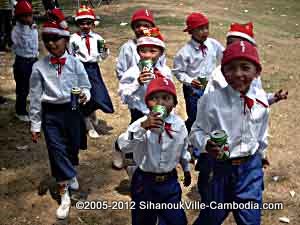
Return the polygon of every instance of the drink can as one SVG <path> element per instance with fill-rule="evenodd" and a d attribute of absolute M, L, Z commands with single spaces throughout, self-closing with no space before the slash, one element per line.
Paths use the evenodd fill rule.
<path fill-rule="evenodd" d="M 203 85 L 203 89 L 205 89 L 208 82 L 206 77 L 198 77 L 198 81 L 202 84 L 200 85 Z"/>
<path fill-rule="evenodd" d="M 151 59 L 146 59 L 148 60 L 140 60 L 138 66 L 139 64 L 139 67 L 142 73 L 143 72 L 147 72 L 154 73 L 153 62 Z"/>
<path fill-rule="evenodd" d="M 78 110 L 79 108 L 79 96 L 81 92 L 81 89 L 78 87 L 73 87 L 71 90 L 71 106 L 72 110 Z"/>
<path fill-rule="evenodd" d="M 229 159 L 230 155 L 229 147 L 227 141 L 228 136 L 224 130 L 215 130 L 210 133 L 210 140 L 216 143 L 221 149 L 221 151 L 217 158 L 219 160 L 225 160 Z"/>
<path fill-rule="evenodd" d="M 105 40 L 103 39 L 99 40 L 97 40 L 97 48 L 99 53 L 103 53 L 104 52 L 105 44 Z"/>
<path fill-rule="evenodd" d="M 168 115 L 166 107 L 161 105 L 156 105 L 152 107 L 152 112 L 158 112 L 161 114 L 159 115 L 157 116 L 160 117 L 164 122 L 165 120 L 166 119 Z"/>

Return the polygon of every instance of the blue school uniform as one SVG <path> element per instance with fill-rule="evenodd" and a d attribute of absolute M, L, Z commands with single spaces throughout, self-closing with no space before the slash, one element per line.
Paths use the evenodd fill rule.
<path fill-rule="evenodd" d="M 22 24 L 16 21 L 16 24 L 12 31 L 12 40 L 13 42 L 12 49 L 16 55 L 15 60 L 13 67 L 14 78 L 16 83 L 16 102 L 15 106 L 16 114 L 21 115 L 28 115 L 26 107 L 26 100 L 29 93 L 29 82 L 33 64 L 37 61 L 38 53 L 38 32 L 34 23 L 32 26 Z"/>
<path fill-rule="evenodd" d="M 72 35 L 70 39 L 71 52 L 83 63 L 89 78 L 92 87 L 91 90 L 91 100 L 81 109 L 85 116 L 89 116 L 93 112 L 98 109 L 100 109 L 106 113 L 113 113 L 114 111 L 113 105 L 107 89 L 103 80 L 98 63 L 98 61 L 101 61 L 107 58 L 109 54 L 109 49 L 103 49 L 103 52 L 99 52 L 98 40 L 104 40 L 100 35 L 92 31 L 87 34 L 82 33 L 78 32 Z"/>
<path fill-rule="evenodd" d="M 253 82 L 245 96 L 234 90 L 229 86 L 217 89 L 202 96 L 198 103 L 197 116 L 196 120 L 191 129 L 190 138 L 191 144 L 201 151 L 196 167 L 199 172 L 198 183 L 198 187 L 202 202 L 209 206 L 213 201 L 217 204 L 230 203 L 252 203 L 256 205 L 256 208 L 216 209 L 212 207 L 208 207 L 200 211 L 199 216 L 194 223 L 194 225 L 217 225 L 222 224 L 230 211 L 232 211 L 237 224 L 242 225 L 251 224 L 260 225 L 263 185 L 263 179 L 262 160 L 266 154 L 268 126 L 268 103 L 265 92 L 260 88 L 255 87 Z M 214 130 L 224 130 L 228 136 L 228 142 L 230 153 L 230 159 L 223 161 L 214 159 L 204 150 L 210 133 Z"/>
<path fill-rule="evenodd" d="M 69 54 L 65 53 L 60 59 L 66 60 L 64 65 L 51 64 L 51 55 L 45 57 L 34 64 L 30 82 L 30 110 L 31 132 L 40 132 L 41 128 L 43 129 L 47 146 L 52 174 L 58 182 L 68 180 L 76 176 L 76 172 L 74 166 L 78 165 L 78 152 L 82 145 L 87 143 L 82 143 L 82 138 L 86 137 L 84 128 L 82 130 L 82 116 L 79 110 L 72 110 L 70 101 L 71 99 L 71 91 L 72 87 L 77 87 L 81 88 L 82 92 L 86 94 L 88 101 L 90 98 L 90 84 L 85 70 L 81 62 Z"/>
<path fill-rule="evenodd" d="M 150 130 L 145 130 L 140 124 L 148 118 L 145 116 L 139 119 L 130 125 L 126 132 L 119 136 L 118 142 L 121 150 L 124 154 L 128 154 L 132 153 L 134 161 L 138 167 L 133 174 L 131 186 L 131 193 L 132 199 L 135 204 L 132 210 L 132 225 L 155 225 L 159 217 L 160 224 L 177 225 L 186 225 L 187 221 L 184 210 L 181 208 L 166 209 L 146 208 L 146 203 L 150 203 L 158 205 L 165 203 L 175 205 L 180 203 L 182 191 L 178 182 L 177 177 L 176 166 L 180 163 L 184 171 L 189 171 L 189 165 L 190 155 L 187 149 L 187 131 L 183 121 L 176 114 L 172 113 L 166 118 L 166 123 L 171 125 L 171 135 L 165 131 L 160 135 Z"/>

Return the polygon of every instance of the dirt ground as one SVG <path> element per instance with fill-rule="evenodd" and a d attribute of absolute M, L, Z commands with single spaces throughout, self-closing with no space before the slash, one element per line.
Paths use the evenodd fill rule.
<path fill-rule="evenodd" d="M 290 218 L 290 224 L 300 225 L 300 156 L 298 152 L 300 140 L 299 111 L 298 103 L 300 99 L 300 95 L 298 90 L 300 79 L 298 65 L 300 58 L 300 3 L 296 0 L 259 0 L 248 1 L 240 0 L 204 1 L 182 0 L 154 0 L 138 1 L 115 0 L 109 5 L 104 5 L 97 9 L 97 14 L 101 16 L 103 22 L 95 29 L 106 39 L 111 51 L 111 56 L 101 64 L 102 73 L 109 90 L 116 111 L 113 115 L 100 112 L 96 115 L 102 120 L 98 131 L 102 134 L 98 140 L 88 140 L 88 150 L 80 152 L 79 180 L 83 194 L 87 195 L 87 200 L 112 201 L 131 201 L 128 192 L 128 179 L 125 171 L 116 171 L 111 168 L 111 160 L 112 144 L 119 134 L 127 127 L 129 120 L 127 107 L 121 103 L 117 93 L 118 84 L 114 71 L 115 64 L 119 46 L 133 35 L 129 25 L 121 26 L 121 22 L 129 22 L 131 13 L 139 7 L 147 7 L 153 10 L 158 24 L 166 38 L 167 48 L 168 65 L 172 67 L 172 59 L 177 50 L 189 39 L 188 35 L 182 32 L 185 16 L 192 11 L 203 11 L 209 16 L 211 36 L 224 43 L 226 32 L 231 22 L 242 22 L 253 21 L 263 67 L 263 87 L 270 92 L 282 88 L 289 91 L 289 99 L 271 107 L 270 132 L 268 154 L 272 165 L 265 171 L 265 185 L 264 198 L 265 202 L 283 202 L 284 210 L 263 210 L 262 224 L 267 225 L 271 224 L 276 225 L 281 224 L 278 219 L 283 216 Z M 0 225 L 51 224 L 59 224 L 120 225 L 130 224 L 130 210 L 104 210 L 80 211 L 72 207 L 70 217 L 63 221 L 56 221 L 55 214 L 57 204 L 50 193 L 42 194 L 42 188 L 52 184 L 52 180 L 49 174 L 49 166 L 46 148 L 43 137 L 36 145 L 30 142 L 29 124 L 21 123 L 14 118 L 15 88 L 12 72 L 13 57 L 11 53 L 0 54 L 0 94 L 5 96 L 8 100 L 7 104 L 0 106 L 0 200 L 2 205 L 0 209 Z M 183 188 L 183 199 L 189 201 L 199 201 L 196 185 L 197 173 L 193 171 L 193 179 L 191 187 Z M 184 101 L 179 83 L 177 81 L 177 90 L 179 94 L 179 105 L 176 111 L 185 119 Z M 198 214 L 199 210 L 186 210 L 190 225 Z M 224 224 L 234 224 L 231 216 Z"/>

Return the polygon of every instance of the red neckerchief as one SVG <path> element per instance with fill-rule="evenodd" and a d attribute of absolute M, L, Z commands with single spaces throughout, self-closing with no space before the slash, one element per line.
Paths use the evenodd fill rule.
<path fill-rule="evenodd" d="M 63 64 L 64 66 L 66 62 L 66 58 L 64 56 L 63 58 L 51 57 L 50 60 L 51 64 L 56 65 L 54 64 L 58 65 L 58 67 L 57 72 L 58 70 L 58 75 L 61 75 L 62 68 Z"/>
<path fill-rule="evenodd" d="M 170 123 L 166 123 L 165 121 L 164 128 L 164 129 L 169 137 L 172 139 L 173 139 L 173 134 L 172 136 L 171 131 L 175 132 L 174 131 L 174 130 L 171 129 L 171 124 Z M 162 135 L 161 133 L 159 136 L 159 143 L 161 143 Z"/>
<path fill-rule="evenodd" d="M 205 57 L 207 53 L 207 46 L 204 44 L 200 44 L 199 46 L 199 50 L 201 50 L 203 57 Z"/>
<path fill-rule="evenodd" d="M 254 100 L 250 98 L 245 95 L 244 96 L 242 93 L 240 97 L 244 99 L 244 114 L 246 114 L 246 105 L 251 112 L 251 108 L 252 108 L 254 104 Z"/>
<path fill-rule="evenodd" d="M 83 37 L 85 38 L 85 42 L 88 52 L 89 56 L 90 54 L 90 36 L 91 35 L 87 34 Z"/>
<path fill-rule="evenodd" d="M 154 68 L 154 74 L 156 79 L 159 78 L 165 78 L 165 76 L 163 76 L 161 72 L 156 68 Z"/>

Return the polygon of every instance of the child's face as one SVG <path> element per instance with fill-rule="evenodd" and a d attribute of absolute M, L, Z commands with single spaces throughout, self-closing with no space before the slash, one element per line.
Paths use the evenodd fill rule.
<path fill-rule="evenodd" d="M 255 79 L 260 74 L 257 72 L 257 68 L 255 64 L 248 60 L 242 59 L 237 59 L 232 61 L 225 65 L 224 64 L 223 73 L 225 78 L 227 82 L 233 89 L 242 93 L 242 94 L 246 94 L 248 90 L 253 79 Z"/>
<path fill-rule="evenodd" d="M 68 42 L 66 37 L 60 36 L 53 34 L 43 34 L 42 37 L 44 44 L 46 48 L 50 53 L 56 57 L 59 57 L 63 55 L 65 51 L 66 47 L 66 46 Z"/>
<path fill-rule="evenodd" d="M 77 23 L 81 31 L 81 32 L 88 33 L 94 28 L 94 21 L 89 19 L 80 19 L 82 20 L 78 20 Z"/>
<path fill-rule="evenodd" d="M 190 35 L 191 34 L 193 38 L 202 43 L 203 42 L 206 40 L 209 34 L 209 25 L 207 24 L 208 25 L 201 26 L 190 31 Z"/>
<path fill-rule="evenodd" d="M 160 92 L 156 92 L 150 95 L 147 102 L 150 109 L 154 106 L 157 105 L 161 105 L 166 107 L 168 114 L 170 113 L 175 106 L 174 96 L 173 95 L 163 91 L 158 91 Z"/>
<path fill-rule="evenodd" d="M 142 20 L 138 20 L 133 23 L 132 28 L 136 36 L 136 38 L 138 38 L 144 36 L 143 30 L 145 29 L 149 29 L 153 27 L 152 23 L 151 23 L 147 21 Z"/>
<path fill-rule="evenodd" d="M 29 25 L 29 26 L 33 24 L 33 15 L 31 14 L 25 14 L 18 16 L 17 20 L 21 23 L 25 25 Z"/>
<path fill-rule="evenodd" d="M 151 45 L 147 46 L 140 46 L 138 50 L 138 54 L 139 54 L 141 59 L 145 60 L 150 59 L 154 62 L 156 62 L 161 55 L 162 54 L 162 50 L 158 47 L 153 45 L 154 46 Z"/>

